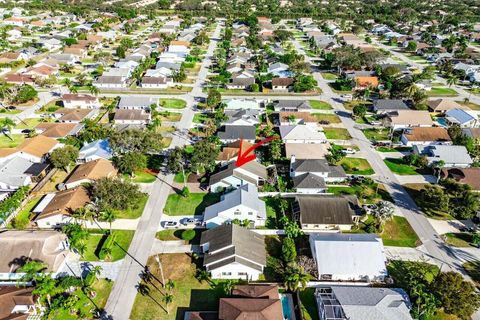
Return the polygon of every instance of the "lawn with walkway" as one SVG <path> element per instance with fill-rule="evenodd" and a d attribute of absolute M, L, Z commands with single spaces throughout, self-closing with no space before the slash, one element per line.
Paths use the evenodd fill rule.
<path fill-rule="evenodd" d="M 326 72 L 322 72 L 321 74 L 322 78 L 328 81 L 335 81 L 337 79 L 337 75 L 332 73 Z"/>
<path fill-rule="evenodd" d="M 337 165 L 341 165 L 347 174 L 364 175 L 371 175 L 375 173 L 374 171 L 367 160 L 362 158 L 346 157 L 345 156 Z"/>
<path fill-rule="evenodd" d="M 164 213 L 171 216 L 186 215 L 202 215 L 206 207 L 218 202 L 220 199 L 220 194 L 212 193 L 191 193 L 186 197 L 179 194 L 174 193 L 169 195 L 164 209 Z"/>
<path fill-rule="evenodd" d="M 310 106 L 313 108 L 311 109 L 320 110 L 331 110 L 332 108 L 332 106 L 328 103 L 324 101 L 316 100 L 309 100 Z"/>
<path fill-rule="evenodd" d="M 106 239 L 108 230 L 104 230 L 88 229 L 89 236 L 86 242 L 86 249 L 83 255 L 83 260 L 88 261 L 100 261 L 100 256 L 99 258 L 100 251 Z M 111 249 L 111 259 L 108 261 L 116 261 L 124 258 L 132 240 L 135 232 L 134 230 L 114 230 L 112 231 L 115 236 L 115 241 Z"/>
<path fill-rule="evenodd" d="M 163 98 L 159 99 L 159 104 L 162 108 L 171 109 L 184 109 L 186 106 L 186 101 L 180 99 L 170 98 Z"/>
<path fill-rule="evenodd" d="M 327 139 L 338 140 L 349 140 L 352 138 L 347 129 L 343 128 L 324 128 L 324 133 Z"/>
<path fill-rule="evenodd" d="M 385 141 L 390 140 L 390 134 L 388 129 L 384 128 L 378 129 L 373 128 L 369 128 L 367 129 L 363 129 L 362 131 L 366 137 L 368 139 L 374 141 L 372 140 L 379 141 Z"/>
<path fill-rule="evenodd" d="M 428 96 L 433 97 L 441 96 L 442 97 L 454 97 L 458 96 L 458 92 L 451 88 L 433 87 L 431 90 L 426 92 Z"/>

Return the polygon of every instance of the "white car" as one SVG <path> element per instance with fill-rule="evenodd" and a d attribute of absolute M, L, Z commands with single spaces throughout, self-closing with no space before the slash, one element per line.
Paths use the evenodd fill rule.
<path fill-rule="evenodd" d="M 179 223 L 175 221 L 165 221 L 164 224 L 164 228 L 167 229 L 175 229 L 179 227 Z"/>
<path fill-rule="evenodd" d="M 186 218 L 181 221 L 182 225 L 187 226 L 198 226 L 202 224 L 202 223 L 199 219 L 191 218 Z"/>
<path fill-rule="evenodd" d="M 346 148 L 342 149 L 342 152 L 346 154 L 355 154 L 356 152 L 354 149 L 350 148 Z"/>

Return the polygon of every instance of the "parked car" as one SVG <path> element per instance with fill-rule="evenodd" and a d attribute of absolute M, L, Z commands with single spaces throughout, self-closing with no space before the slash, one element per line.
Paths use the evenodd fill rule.
<path fill-rule="evenodd" d="M 350 148 L 346 148 L 342 149 L 342 152 L 346 154 L 355 154 L 356 152 L 354 149 Z"/>
<path fill-rule="evenodd" d="M 323 120 L 319 121 L 319 124 L 324 125 L 329 125 L 330 123 L 330 121 L 326 120 Z"/>
<path fill-rule="evenodd" d="M 199 219 L 191 218 L 186 218 L 181 221 L 182 225 L 187 226 L 198 226 L 202 225 L 202 223 Z"/>
<path fill-rule="evenodd" d="M 179 223 L 175 221 L 165 221 L 164 224 L 164 228 L 167 229 L 175 229 L 179 227 Z"/>

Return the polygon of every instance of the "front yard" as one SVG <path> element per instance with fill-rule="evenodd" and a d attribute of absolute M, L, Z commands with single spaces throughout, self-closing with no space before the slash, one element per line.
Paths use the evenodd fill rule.
<path fill-rule="evenodd" d="M 415 247 L 421 244 L 420 240 L 408 222 L 406 218 L 398 216 L 394 216 L 391 220 L 387 221 L 384 226 L 381 235 L 384 245 L 388 246 L 409 247 Z"/>
<path fill-rule="evenodd" d="M 154 173 L 147 171 L 149 170 L 145 170 L 143 171 L 136 171 L 134 172 L 134 176 L 132 177 L 126 174 L 125 173 L 124 178 L 134 183 L 152 183 L 156 180 L 156 176 Z"/>
<path fill-rule="evenodd" d="M 445 242 L 450 245 L 452 246 L 459 247 L 473 247 L 473 235 L 470 233 L 465 233 L 448 233 L 444 235 L 445 237 Z"/>
<path fill-rule="evenodd" d="M 384 162 L 391 171 L 396 174 L 401 175 L 415 175 L 422 174 L 417 170 L 420 170 L 416 167 L 405 163 L 403 159 L 399 158 L 387 158 L 383 160 L 385 161 Z"/>
<path fill-rule="evenodd" d="M 434 87 L 429 91 L 427 91 L 427 95 L 431 97 L 435 97 L 439 96 L 444 97 L 454 97 L 458 96 L 458 92 L 453 89 L 449 88 Z"/>
<path fill-rule="evenodd" d="M 186 107 L 186 103 L 185 101 L 180 99 L 176 99 L 172 98 L 172 99 L 165 98 L 161 98 L 160 100 L 159 98 L 159 105 L 164 108 L 169 109 L 183 109 Z"/>
<path fill-rule="evenodd" d="M 325 135 L 327 139 L 338 140 L 349 140 L 352 138 L 347 129 L 343 128 L 325 128 L 324 131 Z"/>
<path fill-rule="evenodd" d="M 311 109 L 322 110 L 331 110 L 332 108 L 332 106 L 328 103 L 323 101 L 317 100 L 309 100 L 310 106 L 313 108 Z"/>
<path fill-rule="evenodd" d="M 148 201 L 148 195 L 145 195 L 138 199 L 138 205 L 136 209 L 127 210 L 121 211 L 116 211 L 116 218 L 119 219 L 134 219 L 139 218 L 142 214 L 147 201 Z"/>
<path fill-rule="evenodd" d="M 409 184 L 404 184 L 403 186 L 408 193 L 415 202 L 424 213 L 430 218 L 442 220 L 450 220 L 454 219 L 452 216 L 445 212 L 440 211 L 426 204 L 422 201 L 422 197 L 421 193 L 427 184 L 419 183 L 411 183 Z"/>
<path fill-rule="evenodd" d="M 112 231 L 116 236 L 115 241 L 111 249 L 111 259 L 108 261 L 116 261 L 124 258 L 132 240 L 135 232 L 134 230 L 114 230 Z M 89 232 L 89 237 L 86 243 L 86 250 L 82 258 L 86 261 L 100 261 L 99 254 L 104 242 L 106 237 L 104 231 L 91 229 Z"/>
<path fill-rule="evenodd" d="M 375 173 L 374 171 L 367 160 L 362 158 L 345 157 L 345 158 L 341 160 L 338 164 L 341 165 L 347 174 L 364 175 L 371 175 Z"/>
<path fill-rule="evenodd" d="M 311 115 L 315 116 L 318 121 L 325 121 L 331 123 L 341 123 L 341 121 L 339 117 L 335 114 L 319 113 L 314 113 Z"/>
<path fill-rule="evenodd" d="M 25 139 L 24 135 L 20 134 L 10 134 L 8 135 L 4 134 L 0 134 L 0 148 L 12 148 L 16 147 L 22 143 Z"/>
<path fill-rule="evenodd" d="M 164 209 L 164 213 L 171 216 L 182 215 L 202 215 L 206 207 L 207 207 L 219 201 L 220 199 L 220 195 L 215 193 L 191 193 L 186 197 L 175 193 L 168 196 L 166 204 Z"/>
<path fill-rule="evenodd" d="M 376 129 L 371 128 L 367 129 L 363 129 L 362 131 L 366 137 L 367 139 L 372 140 L 379 141 L 383 141 L 390 140 L 390 137 L 389 130 L 385 128 L 380 129 Z"/>

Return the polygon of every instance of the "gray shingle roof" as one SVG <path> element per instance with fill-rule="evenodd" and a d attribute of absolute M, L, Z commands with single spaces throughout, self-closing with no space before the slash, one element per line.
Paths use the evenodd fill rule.
<path fill-rule="evenodd" d="M 408 107 L 403 100 L 399 99 L 380 99 L 375 101 L 374 101 L 373 105 L 376 110 L 406 110 L 410 109 Z"/>
<path fill-rule="evenodd" d="M 357 201 L 356 197 L 350 196 L 334 196 L 327 195 L 323 196 L 297 196 L 293 210 L 300 214 L 300 222 L 303 224 L 353 224 L 352 216 L 357 205 Z"/>
<path fill-rule="evenodd" d="M 322 189 L 326 188 L 325 180 L 321 177 L 311 173 L 306 173 L 301 175 L 300 175 L 293 178 L 294 188 L 301 188 L 318 189 Z"/>
<path fill-rule="evenodd" d="M 217 136 L 222 140 L 235 140 L 240 139 L 251 140 L 255 140 L 256 136 L 256 131 L 254 126 L 241 126 L 229 125 L 227 126 L 222 126 L 217 133 Z"/>
<path fill-rule="evenodd" d="M 324 159 L 299 159 L 294 161 L 292 165 L 292 169 L 297 172 L 329 172 L 330 170 L 328 162 Z"/>

